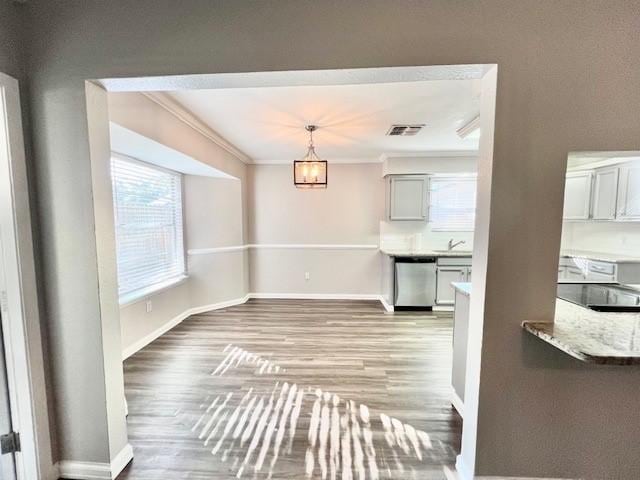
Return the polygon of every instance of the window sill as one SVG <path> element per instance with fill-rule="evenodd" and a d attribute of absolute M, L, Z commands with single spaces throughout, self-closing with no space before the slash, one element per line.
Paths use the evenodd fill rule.
<path fill-rule="evenodd" d="M 119 298 L 119 304 L 120 308 L 132 305 L 164 291 L 177 286 L 183 283 L 188 279 L 188 275 L 182 275 L 170 279 L 130 293 Z"/>

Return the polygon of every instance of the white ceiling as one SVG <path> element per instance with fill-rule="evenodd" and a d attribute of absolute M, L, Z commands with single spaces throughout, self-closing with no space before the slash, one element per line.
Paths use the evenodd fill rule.
<path fill-rule="evenodd" d="M 317 154 L 322 158 L 337 163 L 380 161 L 383 156 L 414 156 L 444 154 L 474 154 L 478 147 L 478 138 L 461 139 L 455 132 L 479 113 L 479 80 L 434 80 L 424 81 L 368 84 L 245 88 L 227 88 L 207 90 L 186 90 L 169 92 L 170 96 L 202 121 L 209 127 L 248 156 L 256 163 L 288 163 L 305 155 L 308 138 L 304 125 L 317 124 L 320 129 L 314 133 Z M 385 136 L 391 124 L 417 124 L 427 124 L 417 136 L 395 137 Z"/>

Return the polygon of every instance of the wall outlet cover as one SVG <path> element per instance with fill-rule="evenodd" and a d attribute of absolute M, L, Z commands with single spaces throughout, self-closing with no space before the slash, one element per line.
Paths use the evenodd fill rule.
<path fill-rule="evenodd" d="M 304 276 L 305 280 L 308 280 L 306 281 L 310 280 L 310 274 L 309 272 L 305 272 Z"/>
<path fill-rule="evenodd" d="M 148 313 L 152 312 L 153 306 L 151 301 L 150 300 L 146 302 L 146 312 Z"/>

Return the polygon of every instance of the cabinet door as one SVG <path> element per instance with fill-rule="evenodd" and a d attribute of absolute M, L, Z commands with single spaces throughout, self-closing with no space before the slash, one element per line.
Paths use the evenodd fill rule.
<path fill-rule="evenodd" d="M 589 219 L 590 214 L 592 179 L 592 172 L 573 172 L 567 174 L 565 185 L 564 204 L 564 209 L 563 218 L 567 220 L 584 220 Z"/>
<path fill-rule="evenodd" d="M 594 174 L 593 193 L 592 218 L 596 220 L 612 220 L 616 218 L 616 210 L 618 191 L 618 184 L 619 168 L 615 167 L 596 170 Z"/>
<path fill-rule="evenodd" d="M 573 281 L 582 281 L 586 280 L 586 276 L 584 271 L 574 267 L 567 267 L 565 278 L 566 280 Z"/>
<path fill-rule="evenodd" d="M 389 215 L 389 220 L 426 220 L 426 215 L 427 191 L 428 184 L 426 176 L 417 176 L 392 176 L 390 180 Z"/>
<path fill-rule="evenodd" d="M 587 273 L 586 279 L 587 281 L 602 282 L 604 283 L 609 282 L 614 282 L 615 280 L 615 276 L 613 275 L 594 272 L 591 271 Z"/>
<path fill-rule="evenodd" d="M 437 272 L 436 304 L 454 304 L 455 291 L 451 284 L 453 282 L 462 282 L 466 281 L 467 275 L 467 267 L 438 267 Z"/>
<path fill-rule="evenodd" d="M 621 220 L 640 220 L 640 162 L 635 162 L 631 164 L 623 165 L 620 169 L 620 176 L 618 194 L 618 213 L 617 218 Z"/>

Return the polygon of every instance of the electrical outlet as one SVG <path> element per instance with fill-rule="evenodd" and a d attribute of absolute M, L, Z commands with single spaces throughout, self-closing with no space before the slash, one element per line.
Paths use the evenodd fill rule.
<path fill-rule="evenodd" d="M 305 272 L 304 277 L 306 281 L 310 280 L 310 274 L 309 272 Z"/>
<path fill-rule="evenodd" d="M 153 308 L 152 301 L 150 300 L 146 302 L 146 312 L 148 313 L 152 312 Z"/>

